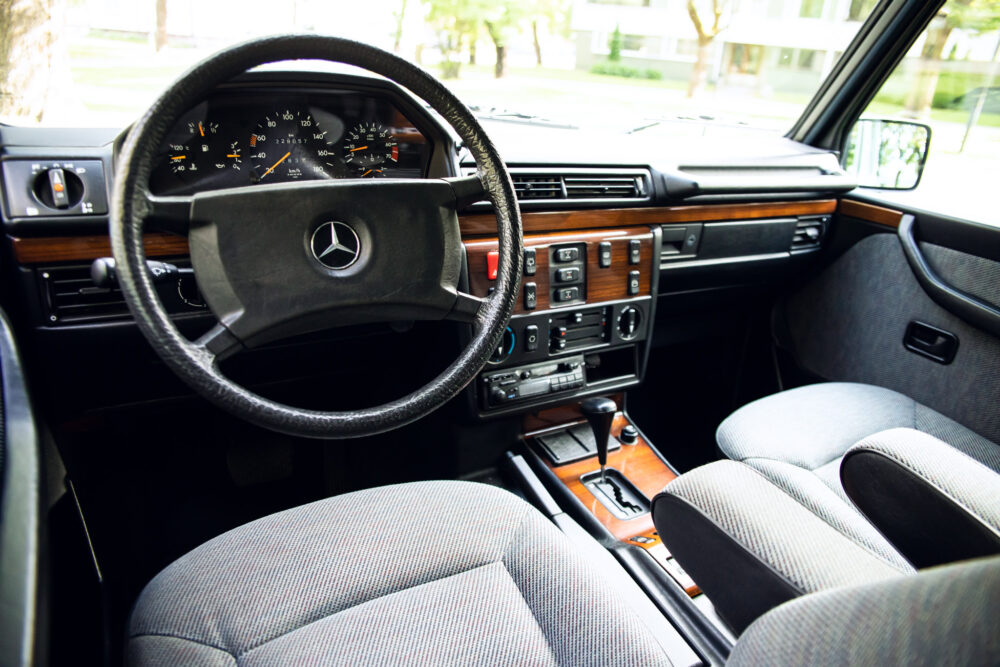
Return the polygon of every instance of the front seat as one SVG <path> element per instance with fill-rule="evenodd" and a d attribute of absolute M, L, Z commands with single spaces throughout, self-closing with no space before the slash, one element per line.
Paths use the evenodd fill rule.
<path fill-rule="evenodd" d="M 175 561 L 146 586 L 132 612 L 126 650 L 129 665 L 411 664 L 666 665 L 671 662 L 641 620 L 608 584 L 595 574 L 559 530 L 530 505 L 501 489 L 465 482 L 420 482 L 354 492 L 271 515 L 225 533 Z"/>
<path fill-rule="evenodd" d="M 873 554 L 895 567 L 909 567 L 894 547 L 865 518 L 848 498 L 841 483 L 840 468 L 845 453 L 859 441 L 885 430 L 904 427 L 932 435 L 1000 474 L 1000 447 L 956 422 L 900 393 L 876 386 L 853 383 L 819 383 L 781 392 L 743 406 L 722 422 L 717 431 L 717 442 L 724 456 L 752 467 L 834 528 Z"/>

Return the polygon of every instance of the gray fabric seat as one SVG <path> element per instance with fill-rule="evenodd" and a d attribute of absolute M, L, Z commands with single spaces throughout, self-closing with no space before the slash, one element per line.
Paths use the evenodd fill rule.
<path fill-rule="evenodd" d="M 737 410 L 721 424 L 717 432 L 717 443 L 725 456 L 754 468 L 833 527 L 873 554 L 895 567 L 910 567 L 898 552 L 862 515 L 847 498 L 840 480 L 840 465 L 845 453 L 861 439 L 888 429 L 906 427 L 932 435 L 995 471 L 1000 473 L 1000 447 L 954 421 L 898 392 L 870 385 L 851 383 L 822 383 L 785 391 L 756 401 Z"/>
<path fill-rule="evenodd" d="M 269 516 L 223 534 L 177 560 L 146 585 L 131 615 L 127 648 L 127 660 L 132 665 L 413 664 L 664 665 L 670 662 L 641 620 L 576 552 L 558 529 L 531 506 L 505 491 L 477 484 L 458 482 L 426 482 L 379 488 L 339 496 Z"/>

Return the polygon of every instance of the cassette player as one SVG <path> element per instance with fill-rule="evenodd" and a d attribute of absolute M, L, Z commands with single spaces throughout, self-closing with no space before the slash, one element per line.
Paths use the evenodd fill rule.
<path fill-rule="evenodd" d="M 543 396 L 559 392 L 576 390 L 586 386 L 585 368 L 583 354 L 554 361 L 549 361 L 484 373 L 481 378 L 482 397 L 487 408 Z"/>

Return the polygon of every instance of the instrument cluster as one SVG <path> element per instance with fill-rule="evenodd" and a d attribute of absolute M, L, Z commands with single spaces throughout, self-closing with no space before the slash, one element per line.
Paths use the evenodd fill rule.
<path fill-rule="evenodd" d="M 306 180 L 358 178 L 423 178 L 426 174 L 432 148 L 431 142 L 389 99 L 363 91 L 337 91 L 315 93 L 230 91 L 217 94 L 186 113 L 169 132 L 157 158 L 157 166 L 150 179 L 150 189 L 156 195 L 189 194 L 202 191 L 267 183 Z"/>

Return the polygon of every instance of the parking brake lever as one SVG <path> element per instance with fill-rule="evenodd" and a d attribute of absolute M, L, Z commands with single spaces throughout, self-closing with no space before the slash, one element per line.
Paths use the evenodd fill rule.
<path fill-rule="evenodd" d="M 580 405 L 581 411 L 586 418 L 593 432 L 596 442 L 597 454 L 601 472 L 601 484 L 606 481 L 605 476 L 611 427 L 617 410 L 617 405 L 612 399 L 602 397 L 585 398 Z"/>
<path fill-rule="evenodd" d="M 116 287 L 118 283 L 114 258 L 107 257 L 94 260 L 91 266 L 91 279 L 97 287 L 111 288 Z M 158 261 L 146 260 L 147 269 L 154 283 L 166 282 L 185 274 L 193 274 L 193 270 L 188 268 L 181 268 L 169 263 Z"/>

